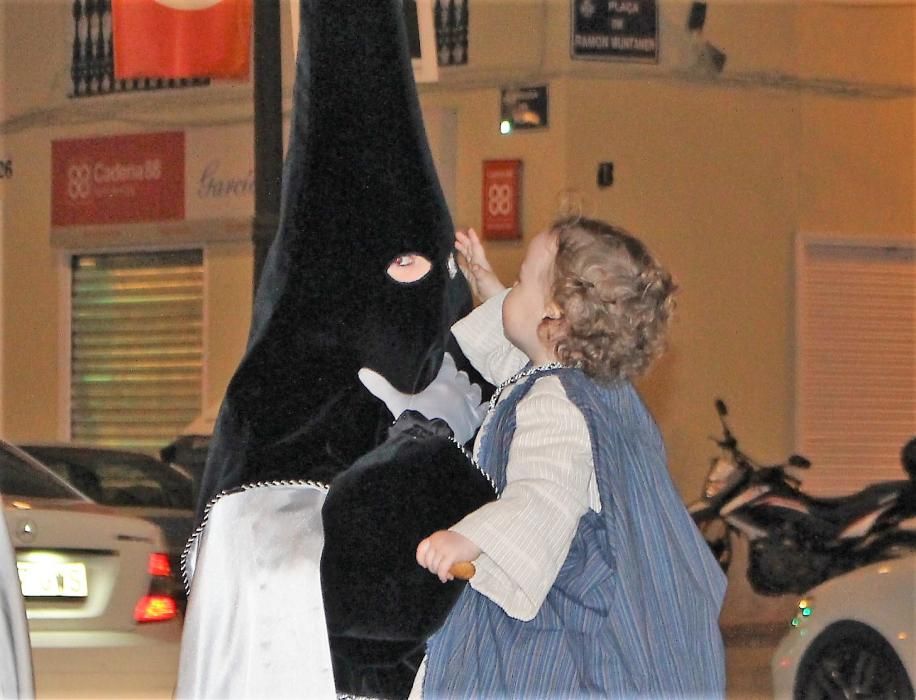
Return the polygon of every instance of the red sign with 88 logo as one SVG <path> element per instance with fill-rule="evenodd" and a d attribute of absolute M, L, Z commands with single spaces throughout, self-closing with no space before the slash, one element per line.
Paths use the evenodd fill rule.
<path fill-rule="evenodd" d="M 71 226 L 181 220 L 185 214 L 184 180 L 185 176 L 184 132 L 148 133 L 53 141 L 52 146 L 52 226 Z"/>
<path fill-rule="evenodd" d="M 483 223 L 482 230 L 484 237 L 492 239 L 502 239 L 517 238 L 521 236 L 519 208 L 522 160 L 489 160 L 483 162 L 483 190 L 482 194 L 483 210 Z"/>

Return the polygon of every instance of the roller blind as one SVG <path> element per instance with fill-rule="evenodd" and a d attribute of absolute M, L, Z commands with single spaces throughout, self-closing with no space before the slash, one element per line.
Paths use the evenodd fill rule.
<path fill-rule="evenodd" d="M 798 366 L 797 387 L 798 449 L 814 463 L 804 475 L 805 490 L 822 495 L 847 494 L 875 481 L 907 478 L 900 465 L 900 449 L 916 430 L 916 246 L 911 240 L 889 245 L 806 241 L 799 244 L 800 258 L 797 275 L 798 309 Z"/>
<path fill-rule="evenodd" d="M 201 410 L 203 351 L 202 347 L 203 283 L 202 253 L 198 250 L 127 254 L 79 255 L 72 260 L 71 381 L 71 439 L 81 443 L 155 451 L 169 443 Z"/>

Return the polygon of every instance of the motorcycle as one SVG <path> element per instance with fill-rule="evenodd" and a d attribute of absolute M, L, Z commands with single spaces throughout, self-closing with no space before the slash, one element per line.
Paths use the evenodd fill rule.
<path fill-rule="evenodd" d="M 787 472 L 787 468 L 806 469 L 812 465 L 801 455 L 791 455 L 785 464 L 761 466 L 741 451 L 726 419 L 728 412 L 725 403 L 720 399 L 715 403 L 723 431 L 722 439 L 713 438 L 722 453 L 711 461 L 702 497 L 687 507 L 723 570 L 727 572 L 732 559 L 733 539 L 743 535 L 748 541 L 748 578 L 754 591 L 764 595 L 801 594 L 819 583 L 867 564 L 894 557 L 916 548 L 916 530 L 900 525 L 909 519 L 916 528 L 916 436 L 902 450 L 902 461 L 910 479 L 875 483 L 856 493 L 836 498 L 817 498 L 804 493 L 799 479 Z"/>

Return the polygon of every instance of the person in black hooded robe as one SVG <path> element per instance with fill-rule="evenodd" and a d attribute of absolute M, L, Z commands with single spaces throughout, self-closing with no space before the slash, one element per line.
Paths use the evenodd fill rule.
<path fill-rule="evenodd" d="M 261 628 L 257 609 L 275 604 L 285 556 L 280 521 L 301 505 L 300 523 L 321 506 L 321 592 L 337 691 L 386 697 L 406 697 L 428 636 L 441 624 L 464 583 L 442 584 L 414 562 L 417 542 L 494 497 L 493 489 L 456 443 L 447 424 L 473 422 L 479 400 L 445 354 L 447 348 L 460 368 L 472 372 L 449 334 L 450 325 L 472 307 L 469 289 L 454 260 L 454 229 L 432 164 L 412 75 L 400 0 L 302 0 L 291 137 L 285 163 L 279 228 L 259 282 L 247 350 L 230 383 L 221 406 L 202 481 L 198 528 L 186 552 L 185 576 L 190 593 L 178 694 L 243 696 L 259 683 L 236 679 L 242 667 L 262 663 L 262 677 L 284 673 L 288 648 Z M 362 367 L 374 371 L 404 395 L 418 395 L 419 411 L 396 416 L 358 380 Z M 319 489 L 318 500 L 308 506 L 282 501 L 296 485 Z M 229 535 L 214 533 L 215 516 L 232 503 L 244 503 L 228 520 Z M 259 661 L 239 646 L 239 640 L 263 636 Z M 221 579 L 218 593 L 199 593 L 198 580 Z M 216 686 L 200 680 L 201 674 L 220 677 Z M 211 664 L 218 656 L 226 666 L 216 674 Z M 229 642 L 237 646 L 220 657 L 219 648 Z M 288 624 L 281 610 L 276 625 Z M 309 689 L 289 689 L 309 697 Z M 423 409 L 441 403 L 443 411 Z"/>

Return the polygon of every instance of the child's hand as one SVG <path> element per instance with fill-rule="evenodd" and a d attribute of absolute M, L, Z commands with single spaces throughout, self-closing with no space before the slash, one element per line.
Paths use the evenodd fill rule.
<path fill-rule="evenodd" d="M 454 577 L 449 570 L 454 563 L 464 561 L 474 561 L 481 553 L 480 548 L 463 536 L 455 532 L 442 530 L 434 533 L 419 543 L 417 550 L 416 557 L 418 564 L 439 577 L 442 582 L 451 581 Z"/>
<path fill-rule="evenodd" d="M 456 231 L 455 246 L 464 262 L 460 266 L 471 286 L 473 293 L 483 302 L 504 290 L 504 286 L 493 272 L 480 239 L 472 228 L 466 231 Z"/>

